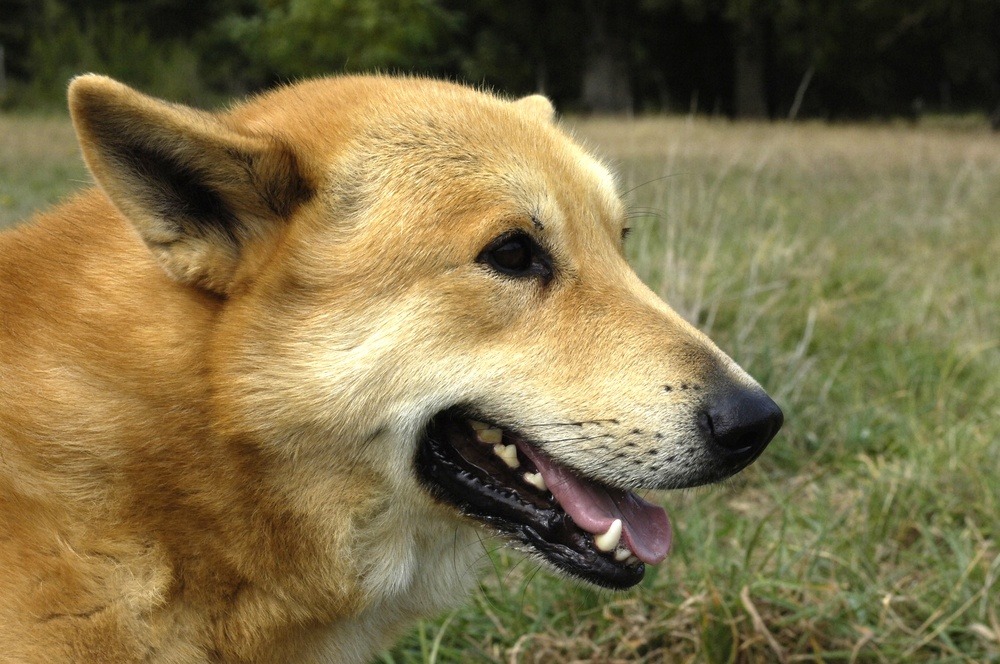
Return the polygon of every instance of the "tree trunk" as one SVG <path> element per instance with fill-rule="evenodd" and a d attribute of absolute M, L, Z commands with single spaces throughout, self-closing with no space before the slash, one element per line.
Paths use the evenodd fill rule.
<path fill-rule="evenodd" d="M 762 19 L 749 16 L 739 19 L 736 25 L 735 44 L 735 112 L 737 117 L 748 118 L 767 118 L 768 114 L 765 85 L 765 26 Z"/>
<path fill-rule="evenodd" d="M 5 101 L 7 87 L 6 76 L 5 53 L 3 44 L 0 44 L 0 102 Z"/>
<path fill-rule="evenodd" d="M 587 50 L 582 83 L 582 105 L 586 110 L 597 113 L 631 113 L 633 109 L 633 99 L 630 78 L 627 45 L 613 25 L 605 2 L 585 2 L 584 6 L 588 27 Z"/>

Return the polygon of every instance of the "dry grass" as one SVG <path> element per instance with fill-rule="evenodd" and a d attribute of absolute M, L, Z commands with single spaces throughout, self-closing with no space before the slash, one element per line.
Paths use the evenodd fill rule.
<path fill-rule="evenodd" d="M 70 192 L 91 181 L 81 160 L 74 133 L 68 120 L 62 116 L 43 117 L 0 115 L 0 229 L 24 218 L 39 208 L 52 204 Z"/>
<path fill-rule="evenodd" d="M 422 625 L 382 658 L 386 662 L 822 662 L 1000 662 L 1000 306 L 1000 138 L 984 131 L 885 126 L 770 125 L 660 119 L 574 121 L 574 129 L 618 168 L 635 218 L 629 249 L 637 271 L 679 310 L 704 328 L 778 397 L 788 424 L 759 463 L 727 486 L 662 494 L 676 525 L 675 551 L 636 591 L 620 594 L 596 591 L 556 578 L 501 549 L 469 607 Z M 0 117 L 0 227 L 86 181 L 66 120 Z"/>

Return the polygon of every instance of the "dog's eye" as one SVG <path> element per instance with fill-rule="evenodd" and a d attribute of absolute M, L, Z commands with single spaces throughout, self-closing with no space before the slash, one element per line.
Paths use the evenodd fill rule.
<path fill-rule="evenodd" d="M 521 236 L 512 238 L 489 251 L 490 261 L 503 270 L 511 272 L 525 272 L 531 267 L 532 255 L 531 247 L 527 238 Z"/>
<path fill-rule="evenodd" d="M 508 276 L 521 277 L 539 276 L 547 280 L 553 275 L 548 257 L 529 235 L 519 231 L 502 235 L 491 242 L 481 253 L 477 261 L 485 264 L 497 271 Z"/>

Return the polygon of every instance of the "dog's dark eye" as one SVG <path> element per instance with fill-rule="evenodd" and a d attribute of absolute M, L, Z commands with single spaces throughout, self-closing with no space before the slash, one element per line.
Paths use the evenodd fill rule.
<path fill-rule="evenodd" d="M 491 262 L 504 271 L 515 272 L 524 272 L 530 268 L 532 260 L 532 252 L 528 239 L 522 236 L 511 238 L 490 251 L 489 256 Z"/>
<path fill-rule="evenodd" d="M 547 281 L 553 275 L 548 257 L 529 235 L 519 231 L 502 235 L 491 242 L 480 254 L 477 261 L 485 264 L 497 271 L 508 276 L 521 277 L 540 276 Z"/>

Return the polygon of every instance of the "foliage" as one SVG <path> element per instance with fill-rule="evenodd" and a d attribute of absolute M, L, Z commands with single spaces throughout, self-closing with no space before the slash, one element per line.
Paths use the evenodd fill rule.
<path fill-rule="evenodd" d="M 585 51 L 577 16 L 569 2 L 537 2 L 533 0 L 510 0 L 502 4 L 491 0 L 448 0 L 445 5 L 450 11 L 463 17 L 462 26 L 451 42 L 458 56 L 450 63 L 450 72 L 465 80 L 477 83 L 484 82 L 509 92 L 529 92 L 540 91 L 562 100 L 573 100 L 579 95 L 581 66 Z"/>
<path fill-rule="evenodd" d="M 222 29 L 259 69 L 270 77 L 292 78 L 338 71 L 368 71 L 378 69 L 412 70 L 414 63 L 420 63 L 416 68 L 432 69 L 441 60 L 435 49 L 458 25 L 457 15 L 444 9 L 434 0 L 261 0 L 255 12 L 247 16 L 230 16 L 223 24 Z"/>
<path fill-rule="evenodd" d="M 11 100 L 23 105 L 62 106 L 65 102 L 65 90 L 68 79 L 77 74 L 92 71 L 100 72 L 126 80 L 155 94 L 185 101 L 204 101 L 206 94 L 199 77 L 199 56 L 193 47 L 181 41 L 157 40 L 150 30 L 137 24 L 125 5 L 115 5 L 76 16 L 61 0 L 42 0 L 35 8 L 34 24 L 26 39 L 26 52 L 22 62 L 30 73 L 11 93 Z"/>
<path fill-rule="evenodd" d="M 698 109 L 729 114 L 738 112 L 736 88 L 756 90 L 773 116 L 785 116 L 793 106 L 810 116 L 915 115 L 928 110 L 992 110 L 1000 105 L 1000 4 L 993 0 L 679 0 L 553 0 L 541 3 L 524 0 L 223 0 L 156 0 L 134 4 L 115 0 L 0 0 L 0 42 L 5 48 L 9 76 L 15 83 L 6 103 L 28 105 L 47 99 L 57 102 L 69 74 L 90 69 L 117 75 L 154 93 L 185 99 L 241 94 L 282 80 L 326 72 L 382 70 L 428 73 L 483 83 L 517 94 L 543 90 L 565 109 L 585 100 L 596 84 L 628 94 L 620 108 L 680 110 Z M 763 40 L 754 61 L 761 80 L 747 80 L 747 39 Z"/>

